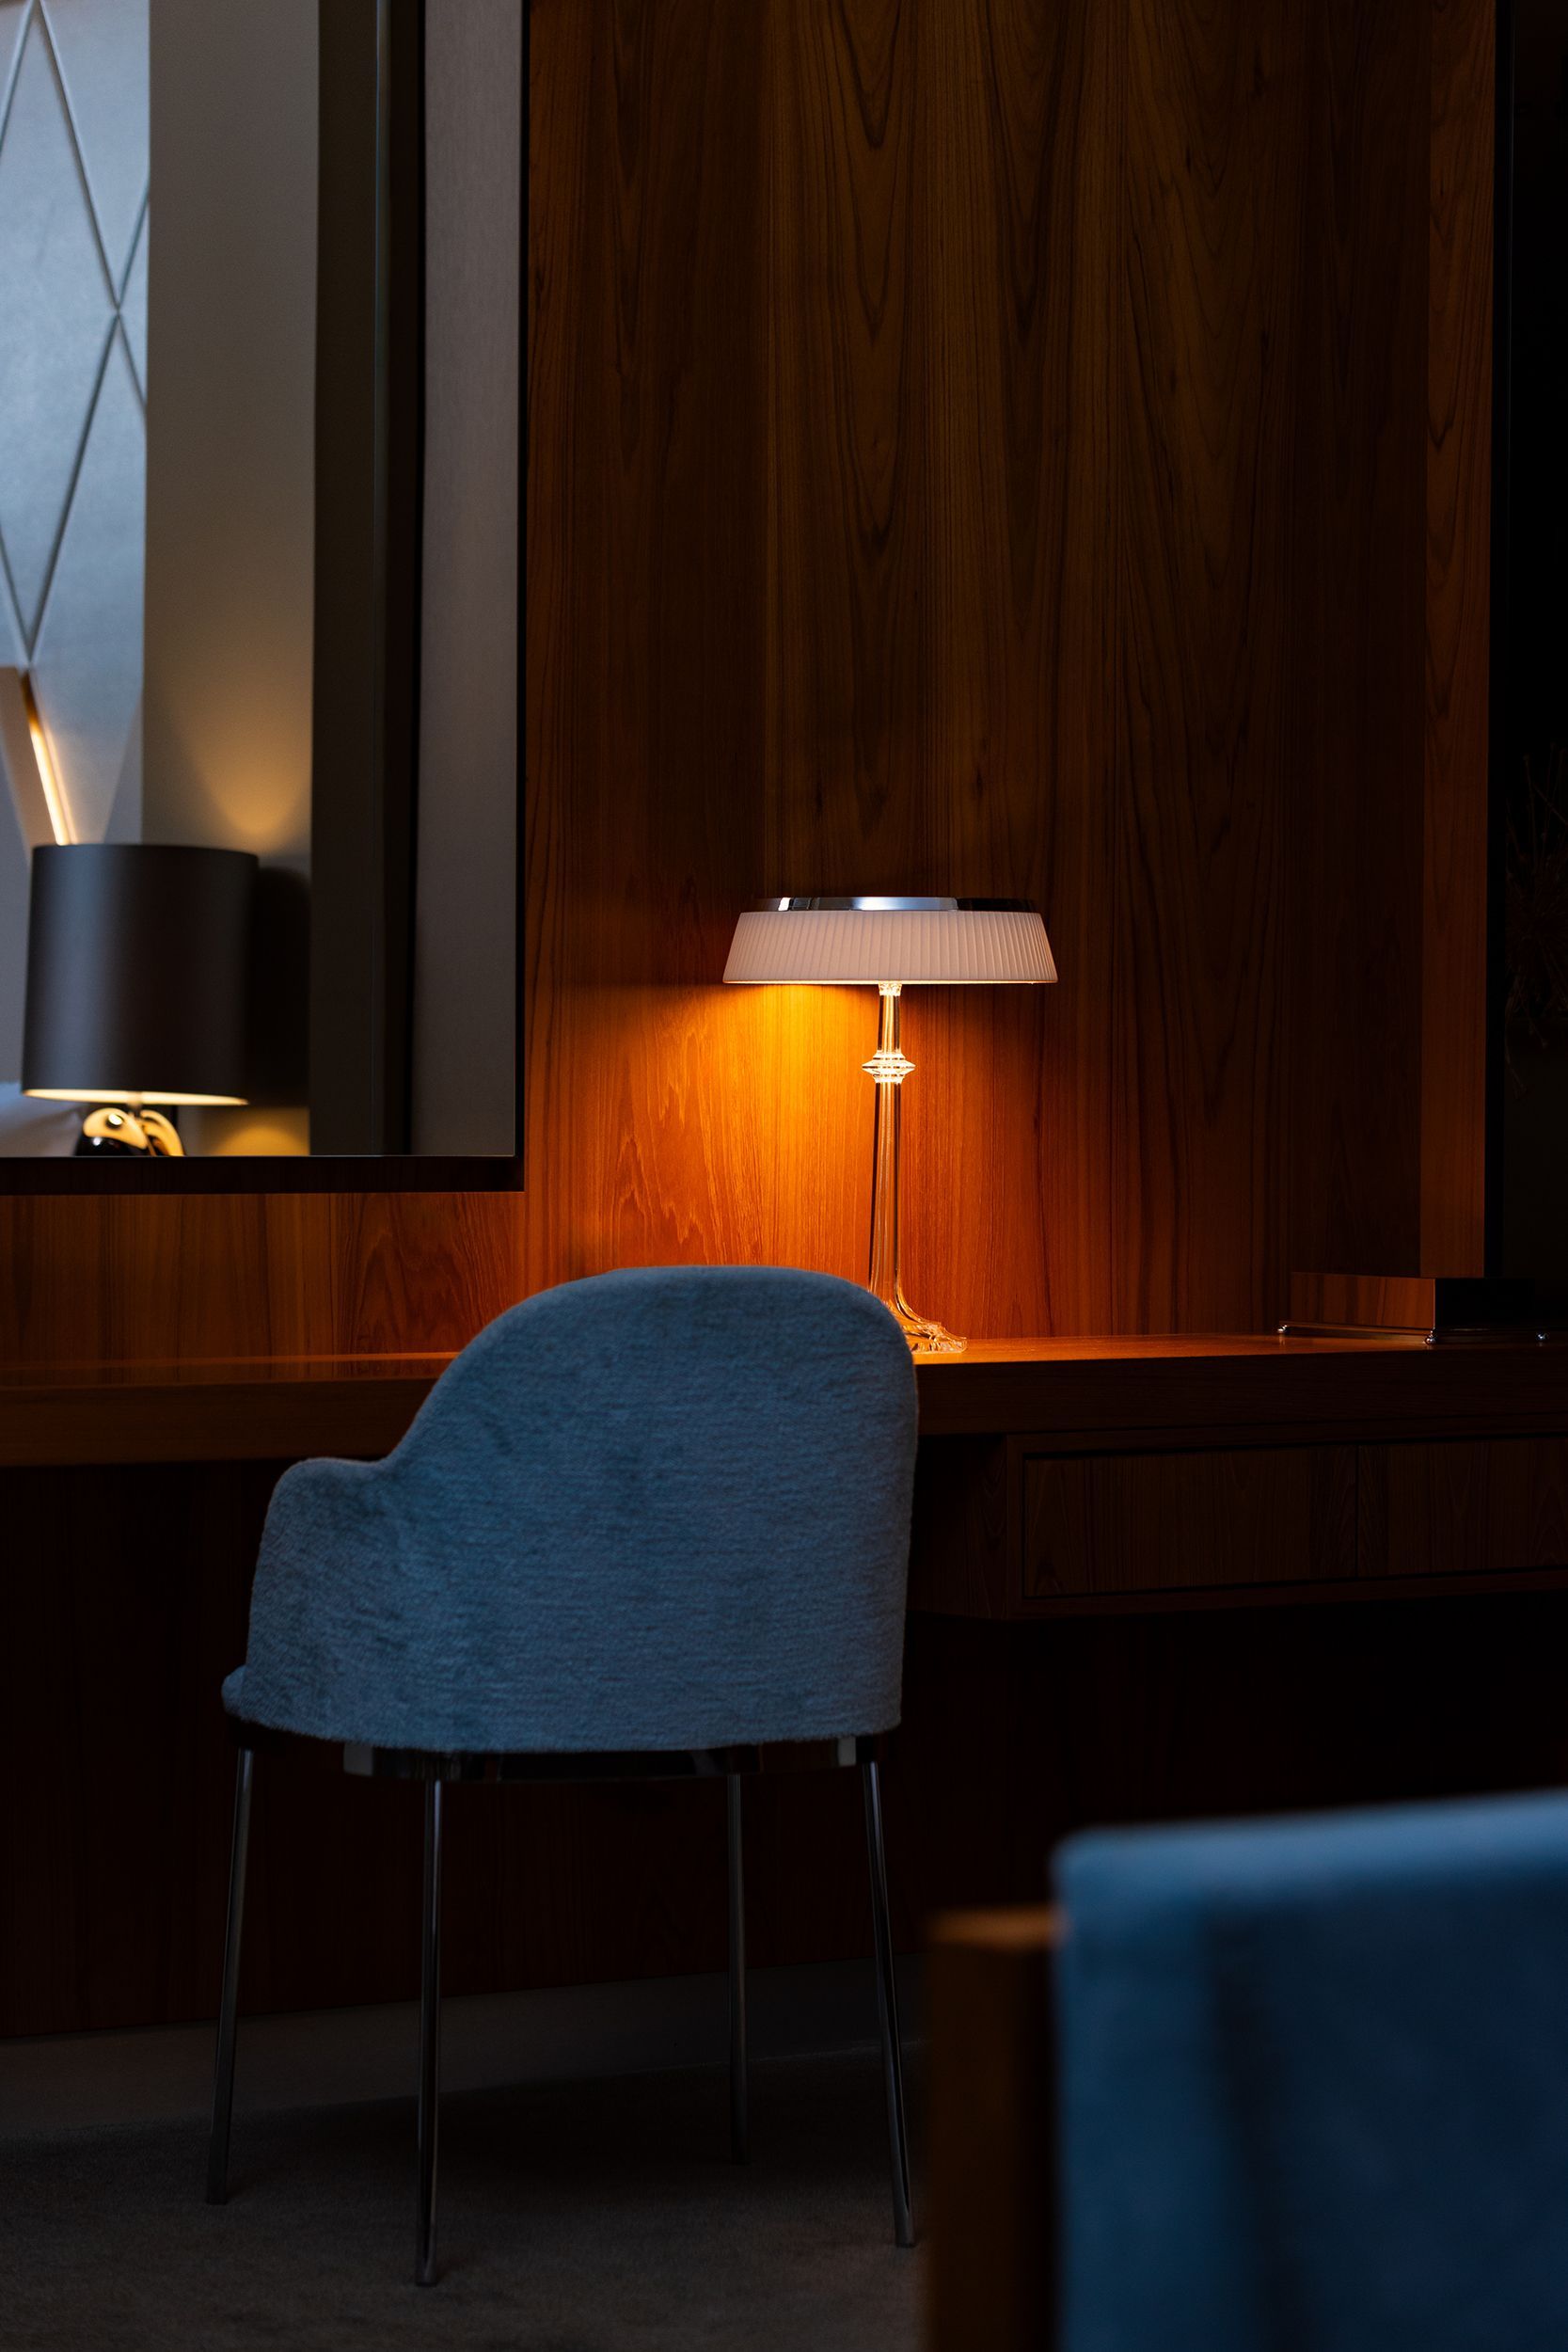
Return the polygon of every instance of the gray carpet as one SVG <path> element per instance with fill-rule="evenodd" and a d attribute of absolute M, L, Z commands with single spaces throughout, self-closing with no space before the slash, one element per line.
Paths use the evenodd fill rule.
<path fill-rule="evenodd" d="M 464 2094 L 443 2103 L 441 2282 L 431 2291 L 411 2284 L 414 2188 L 411 2103 L 236 2120 L 231 2202 L 224 2209 L 202 2203 L 203 2133 L 185 2123 L 0 2143 L 0 2338 L 8 2352 L 236 2352 L 242 2347 L 497 2352 L 913 2352 L 923 2258 L 893 2248 L 879 2076 L 875 2058 L 774 2061 L 753 2068 L 752 2164 L 736 2169 L 725 2160 L 726 2093 L 721 2071 Z"/>

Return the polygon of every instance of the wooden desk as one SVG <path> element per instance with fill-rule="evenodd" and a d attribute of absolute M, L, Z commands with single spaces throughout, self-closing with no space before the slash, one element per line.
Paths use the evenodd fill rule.
<path fill-rule="evenodd" d="M 922 1368 L 922 1432 L 911 1608 L 953 1615 L 1012 1622 L 1136 1610 L 1273 1604 L 1549 1583 L 1568 1578 L 1568 1347 L 1510 1344 L 1428 1348 L 1418 1342 L 1296 1342 L 1227 1338 L 1038 1343 Z"/>
<path fill-rule="evenodd" d="M 916 1611 L 1014 1621 L 1099 1611 L 1349 1597 L 1392 1580 L 1411 1593 L 1456 1579 L 1540 1579 L 1568 1572 L 1568 1348 L 1513 1345 L 1432 1349 L 1414 1343 L 1225 1336 L 977 1343 L 963 1357 L 919 1363 L 922 1449 L 911 1602 Z M 305 1359 L 0 1372 L 0 1467 L 286 1460 L 316 1453 L 374 1457 L 397 1443 L 449 1356 Z"/>
<path fill-rule="evenodd" d="M 1568 1428 L 1568 1347 L 1512 1344 L 1429 1349 L 1418 1342 L 1295 1340 L 1229 1334 L 974 1343 L 962 1357 L 917 1359 L 922 1438 L 985 1437 L 1010 1433 L 1072 1442 L 1074 1450 L 1114 1450 L 1117 1445 L 1246 1443 L 1264 1431 L 1284 1444 L 1348 1431 L 1360 1438 Z M 202 1362 L 0 1368 L 0 1465 L 261 1458 L 283 1454 L 384 1452 L 399 1439 L 451 1354 L 230 1359 Z"/>
<path fill-rule="evenodd" d="M 0 1468 L 290 1460 L 321 1454 L 372 1459 L 388 1451 L 402 1437 L 451 1355 L 389 1355 L 0 1369 Z"/>
<path fill-rule="evenodd" d="M 1567 1633 L 1568 1351 L 1520 1346 L 1463 1350 L 1229 1338 L 989 1344 L 918 1367 L 922 1422 L 904 1717 L 887 1784 L 895 1897 L 907 1947 L 934 1910 L 1039 1897 L 1052 1842 L 1084 1822 L 1448 1793 L 1568 1781 L 1568 1721 L 1559 1666 Z M 0 1915 L 25 1927 L 0 1943 L 0 2033 L 152 2024 L 211 2014 L 221 1930 L 230 1780 L 217 1684 L 243 1654 L 249 1582 L 269 1491 L 286 1462 L 318 1452 L 373 1457 L 396 1443 L 447 1358 L 383 1357 L 0 1373 L 0 1768 L 12 1799 L 13 1834 L 0 1851 Z M 453 1991 L 576 1982 L 721 1964 L 723 1822 L 708 1789 L 526 1790 L 454 1804 L 449 1952 Z M 406 1996 L 417 1982 L 419 1824 L 398 1789 L 346 1783 L 330 1756 L 275 1774 L 260 1794 L 245 2002 L 272 2009 Z M 832 1958 L 863 1947 L 866 1919 L 855 1792 L 829 1776 L 748 1791 L 748 1883 L 757 1964 Z"/>

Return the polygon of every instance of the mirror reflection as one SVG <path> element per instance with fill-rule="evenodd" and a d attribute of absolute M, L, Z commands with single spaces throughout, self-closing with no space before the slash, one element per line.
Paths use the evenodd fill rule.
<path fill-rule="evenodd" d="M 404 11 L 293 0 L 214 9 L 210 0 L 126 0 L 93 9 L 0 0 L 0 1157 L 421 1154 L 512 1158 L 517 1148 L 517 364 L 521 67 L 515 139 L 492 154 L 464 142 L 464 78 L 476 69 L 457 0 Z M 376 43 L 395 37 L 403 108 L 375 125 Z M 390 267 L 375 276 L 374 229 L 391 210 Z"/>

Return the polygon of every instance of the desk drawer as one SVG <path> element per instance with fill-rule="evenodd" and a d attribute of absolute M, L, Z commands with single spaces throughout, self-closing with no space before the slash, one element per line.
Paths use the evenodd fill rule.
<path fill-rule="evenodd" d="M 1347 1580 L 1356 1574 L 1356 1449 L 1338 1446 L 1113 1455 L 1023 1455 L 1022 1495 L 1022 1589 L 1025 1604 L 1071 1597 Z"/>
<path fill-rule="evenodd" d="M 1546 1437 L 1370 1446 L 1360 1448 L 1359 1545 L 1361 1574 L 1380 1578 L 1483 1574 L 1568 1566 L 1568 1437 Z"/>

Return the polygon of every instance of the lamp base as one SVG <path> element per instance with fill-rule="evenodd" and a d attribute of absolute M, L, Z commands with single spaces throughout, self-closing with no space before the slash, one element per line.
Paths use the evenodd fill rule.
<path fill-rule="evenodd" d="M 75 1156 L 131 1155 L 148 1157 L 186 1156 L 177 1127 L 162 1114 L 137 1104 L 130 1108 L 102 1107 L 87 1114 L 75 1148 Z"/>
<path fill-rule="evenodd" d="M 875 1103 L 871 1248 L 867 1286 L 895 1318 L 913 1353 L 956 1354 L 963 1352 L 968 1343 L 934 1320 L 916 1315 L 903 1295 L 899 1269 L 899 1174 L 902 1084 L 915 1066 L 903 1055 L 899 1041 L 899 1004 L 901 982 L 881 982 L 878 1050 L 863 1067 L 875 1081 Z"/>
<path fill-rule="evenodd" d="M 897 1321 L 912 1353 L 957 1354 L 964 1352 L 968 1343 L 966 1339 L 953 1333 L 939 1322 L 920 1316 L 900 1296 L 894 1300 L 884 1298 L 882 1302 Z"/>

